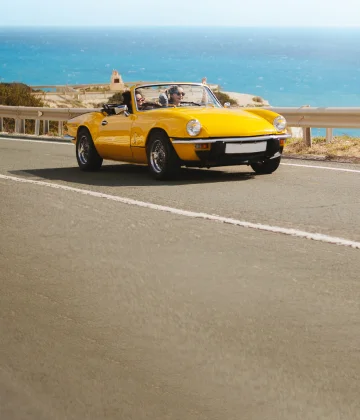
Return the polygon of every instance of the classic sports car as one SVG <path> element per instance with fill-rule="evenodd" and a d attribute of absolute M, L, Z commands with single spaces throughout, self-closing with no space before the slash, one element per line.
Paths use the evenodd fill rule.
<path fill-rule="evenodd" d="M 285 140 L 289 136 L 286 131 L 286 121 L 284 117 L 272 111 L 259 108 L 230 109 L 229 104 L 221 105 L 212 91 L 208 86 L 196 83 L 182 83 L 170 84 L 163 83 L 132 86 L 129 92 L 123 94 L 124 100 L 123 104 L 107 104 L 98 112 L 90 112 L 74 118 L 67 122 L 70 140 L 76 145 L 76 155 L 79 167 L 83 170 L 96 170 L 100 168 L 104 159 L 143 164 L 147 164 L 153 176 L 157 179 L 164 179 L 174 176 L 181 166 L 194 167 L 208 167 L 235 165 L 250 165 L 255 172 L 261 174 L 270 174 L 279 167 Z"/>

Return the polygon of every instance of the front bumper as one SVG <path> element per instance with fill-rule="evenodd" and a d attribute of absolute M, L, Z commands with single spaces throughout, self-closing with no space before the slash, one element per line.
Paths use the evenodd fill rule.
<path fill-rule="evenodd" d="M 181 145 L 187 144 L 186 148 L 192 146 L 195 159 L 185 159 L 179 156 L 186 166 L 208 167 L 238 165 L 244 165 L 264 160 L 271 159 L 281 156 L 283 149 L 284 140 L 291 136 L 288 134 L 282 134 L 278 135 L 271 135 L 251 137 L 223 138 L 197 139 L 172 139 L 176 149 Z M 232 144 L 246 145 L 247 153 L 227 153 L 226 144 Z M 261 151 L 257 150 L 260 143 L 266 143 L 266 147 Z M 202 146 L 208 145 L 208 148 L 203 149 Z M 254 145 L 253 149 L 250 145 Z"/>
<path fill-rule="evenodd" d="M 189 144 L 216 143 L 220 142 L 227 143 L 234 142 L 238 143 L 249 142 L 265 141 L 275 139 L 279 140 L 284 139 L 291 137 L 291 134 L 283 134 L 275 135 L 266 135 L 246 137 L 237 137 L 215 138 L 173 138 L 172 141 L 173 144 Z"/>

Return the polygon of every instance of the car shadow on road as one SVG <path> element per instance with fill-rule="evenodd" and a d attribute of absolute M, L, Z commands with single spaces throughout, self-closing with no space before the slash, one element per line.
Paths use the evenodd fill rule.
<path fill-rule="evenodd" d="M 161 181 L 157 181 L 150 176 L 147 166 L 143 165 L 119 164 L 114 165 L 103 165 L 99 171 L 93 172 L 83 172 L 77 167 L 37 169 L 26 169 L 13 171 L 9 171 L 12 175 L 41 178 L 45 180 L 52 181 L 56 180 L 70 183 L 109 187 L 114 186 L 162 186 L 164 185 L 175 186 L 191 184 L 196 184 L 239 181 L 249 180 L 255 178 L 255 173 L 251 172 L 231 172 L 217 168 L 216 170 L 187 168 L 182 168 L 178 176 L 174 180 Z"/>

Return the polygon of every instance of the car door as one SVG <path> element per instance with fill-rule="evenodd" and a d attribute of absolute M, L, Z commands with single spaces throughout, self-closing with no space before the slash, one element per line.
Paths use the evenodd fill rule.
<path fill-rule="evenodd" d="M 132 157 L 130 138 L 130 134 L 133 121 L 133 115 L 127 116 L 123 113 L 116 115 L 109 115 L 103 118 L 100 124 L 98 135 L 96 139 L 96 147 L 101 156 L 104 158 L 120 160 L 122 159 L 126 160 Z"/>

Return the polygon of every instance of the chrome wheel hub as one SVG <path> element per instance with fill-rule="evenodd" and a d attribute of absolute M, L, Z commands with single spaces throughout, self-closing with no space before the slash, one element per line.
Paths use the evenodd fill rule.
<path fill-rule="evenodd" d="M 163 143 L 159 140 L 155 140 L 152 145 L 150 153 L 150 163 L 153 169 L 156 173 L 160 173 L 165 169 L 166 159 L 166 152 Z"/>
<path fill-rule="evenodd" d="M 82 164 L 86 164 L 88 162 L 89 156 L 89 145 L 88 140 L 86 136 L 82 136 L 79 140 L 78 151 L 78 155 L 79 159 Z"/>

